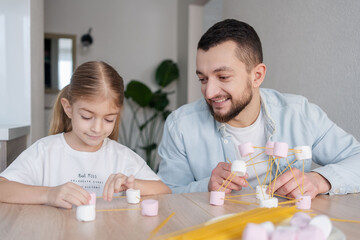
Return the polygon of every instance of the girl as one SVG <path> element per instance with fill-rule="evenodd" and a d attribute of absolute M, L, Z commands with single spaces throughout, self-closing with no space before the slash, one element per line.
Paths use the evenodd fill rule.
<path fill-rule="evenodd" d="M 77 206 L 87 204 L 90 199 L 89 191 L 94 192 L 98 195 L 102 195 L 105 200 L 111 201 L 114 194 L 130 188 L 140 189 L 143 195 L 167 193 L 171 191 L 146 164 L 140 157 L 128 148 L 116 142 L 119 130 L 120 113 L 123 106 L 124 92 L 123 80 L 113 68 L 104 62 L 87 62 L 78 67 L 71 78 L 71 83 L 60 92 L 54 106 L 50 131 L 50 135 L 37 141 L 20 155 L 5 171 L 0 174 L 0 202 L 27 204 L 46 204 L 58 207 L 71 208 L 73 204 Z"/>

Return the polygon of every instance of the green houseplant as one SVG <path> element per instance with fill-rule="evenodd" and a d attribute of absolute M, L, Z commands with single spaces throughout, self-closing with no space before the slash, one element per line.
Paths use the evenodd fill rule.
<path fill-rule="evenodd" d="M 151 90 L 146 84 L 136 80 L 132 80 L 126 85 L 125 94 L 125 98 L 132 115 L 130 125 L 126 127 L 124 122 L 121 123 L 121 130 L 119 136 L 119 141 L 123 144 L 129 147 L 139 154 L 143 156 L 149 166 L 156 172 L 158 167 L 156 160 L 156 151 L 160 140 L 163 127 L 165 121 L 170 112 L 167 108 L 170 102 L 169 103 L 168 95 L 174 92 L 167 92 L 163 89 L 179 78 L 179 72 L 177 64 L 170 60 L 163 60 L 156 69 L 155 80 L 159 88 L 153 92 Z"/>

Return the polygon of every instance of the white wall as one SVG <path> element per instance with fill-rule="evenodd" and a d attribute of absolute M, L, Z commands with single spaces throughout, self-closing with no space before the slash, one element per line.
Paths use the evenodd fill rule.
<path fill-rule="evenodd" d="M 156 87 L 154 80 L 155 69 L 160 62 L 165 59 L 171 59 L 177 62 L 177 53 L 176 49 L 177 43 L 177 0 L 106 0 L 102 1 L 92 0 L 45 0 L 45 32 L 53 33 L 72 34 L 77 34 L 77 65 L 90 60 L 100 60 L 105 61 L 112 65 L 124 79 L 126 83 L 133 79 L 140 80 L 151 86 L 154 90 Z M 86 33 L 91 26 L 94 42 L 87 51 L 83 51 L 80 44 L 80 39 L 82 35 Z M 176 107 L 176 94 L 171 96 L 173 107 Z"/>
<path fill-rule="evenodd" d="M 254 27 L 262 40 L 264 56 L 264 61 L 268 68 L 267 76 L 262 87 L 269 87 L 285 92 L 300 94 L 305 96 L 311 101 L 317 104 L 325 110 L 333 121 L 360 140 L 360 129 L 359 124 L 360 110 L 358 106 L 360 102 L 360 33 L 359 29 L 360 23 L 360 1 L 356 0 L 339 1 L 335 0 L 310 0 L 294 1 L 274 0 L 270 1 L 262 0 L 243 1 L 231 0 L 223 0 L 223 18 L 234 18 L 248 23 Z"/>

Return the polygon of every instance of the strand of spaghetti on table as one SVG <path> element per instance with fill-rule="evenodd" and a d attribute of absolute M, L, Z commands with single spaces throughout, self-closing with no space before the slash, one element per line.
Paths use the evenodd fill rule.
<path fill-rule="evenodd" d="M 152 231 L 151 231 L 150 235 L 148 239 L 152 239 L 160 230 L 170 219 L 171 218 L 175 215 L 175 212 L 172 213 L 162 222 Z"/>

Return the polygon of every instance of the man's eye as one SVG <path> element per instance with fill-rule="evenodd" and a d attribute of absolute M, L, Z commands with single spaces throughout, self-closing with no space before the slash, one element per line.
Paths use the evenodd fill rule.
<path fill-rule="evenodd" d="M 229 78 L 228 76 L 221 76 L 219 77 L 221 80 L 225 80 Z"/>

